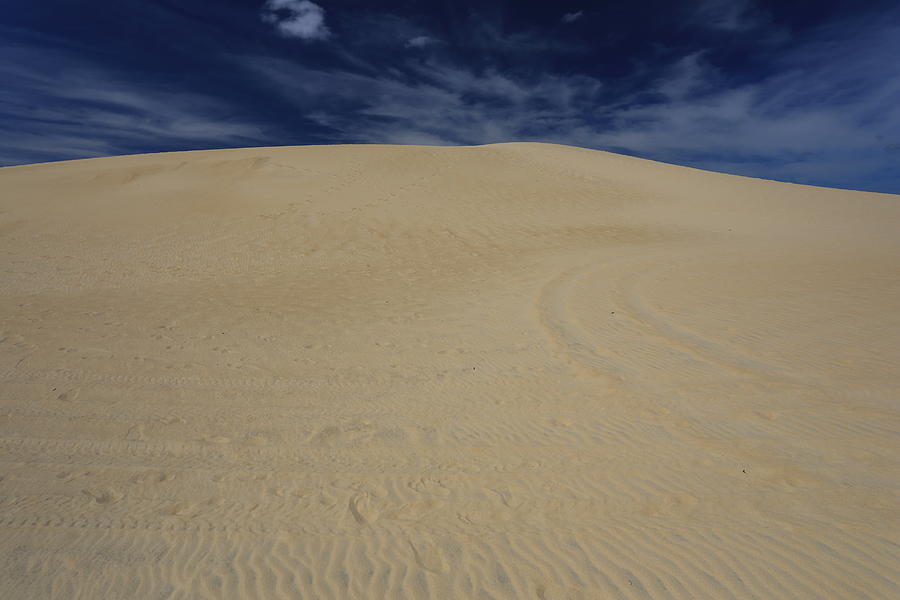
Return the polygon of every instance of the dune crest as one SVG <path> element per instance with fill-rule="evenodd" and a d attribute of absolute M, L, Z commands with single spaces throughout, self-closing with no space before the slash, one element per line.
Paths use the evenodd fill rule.
<path fill-rule="evenodd" d="M 544 144 L 502 144 L 476 147 L 349 146 L 261 148 L 118 157 L 0 169 L 0 528 L 0 596 L 13 598 L 900 598 L 900 197 L 809 187 L 711 173 L 591 150 Z"/>

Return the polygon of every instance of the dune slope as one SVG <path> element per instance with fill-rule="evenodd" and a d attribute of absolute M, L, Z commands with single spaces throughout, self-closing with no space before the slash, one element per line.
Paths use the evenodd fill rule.
<path fill-rule="evenodd" d="M 242 149 L 111 158 L 0 169 L 0 598 L 897 598 L 900 590 L 900 201 L 897 196 L 813 188 L 717 174 L 594 151 L 540 143 L 450 148 L 359 146 Z"/>

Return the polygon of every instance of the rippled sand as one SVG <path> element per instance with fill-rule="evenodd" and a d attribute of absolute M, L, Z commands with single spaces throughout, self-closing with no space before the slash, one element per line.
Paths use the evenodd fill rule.
<path fill-rule="evenodd" d="M 456 148 L 353 146 L 247 149 L 123 157 L 0 169 L 0 598 L 473 598 L 888 599 L 900 591 L 900 197 L 799 186 L 711 173 L 588 150 L 539 143 Z"/>

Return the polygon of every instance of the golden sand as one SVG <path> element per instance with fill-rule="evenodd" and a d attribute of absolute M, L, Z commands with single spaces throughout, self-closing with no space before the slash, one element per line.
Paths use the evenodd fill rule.
<path fill-rule="evenodd" d="M 595 151 L 543 144 L 505 144 L 477 147 L 343 146 L 226 150 L 108 158 L 0 169 L 0 598 L 356 598 L 724 599 L 899 598 L 900 587 L 900 197 L 802 186 L 717 174 Z"/>

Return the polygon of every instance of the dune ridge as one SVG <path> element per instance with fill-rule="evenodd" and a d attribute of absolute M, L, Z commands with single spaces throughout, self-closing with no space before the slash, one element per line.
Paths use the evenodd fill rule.
<path fill-rule="evenodd" d="M 474 147 L 332 146 L 235 149 L 108 158 L 0 168 L 0 596 L 22 598 L 886 598 L 900 597 L 900 203 L 894 195 L 817 188 L 718 174 L 591 150 L 545 144 L 518 143 Z"/>

